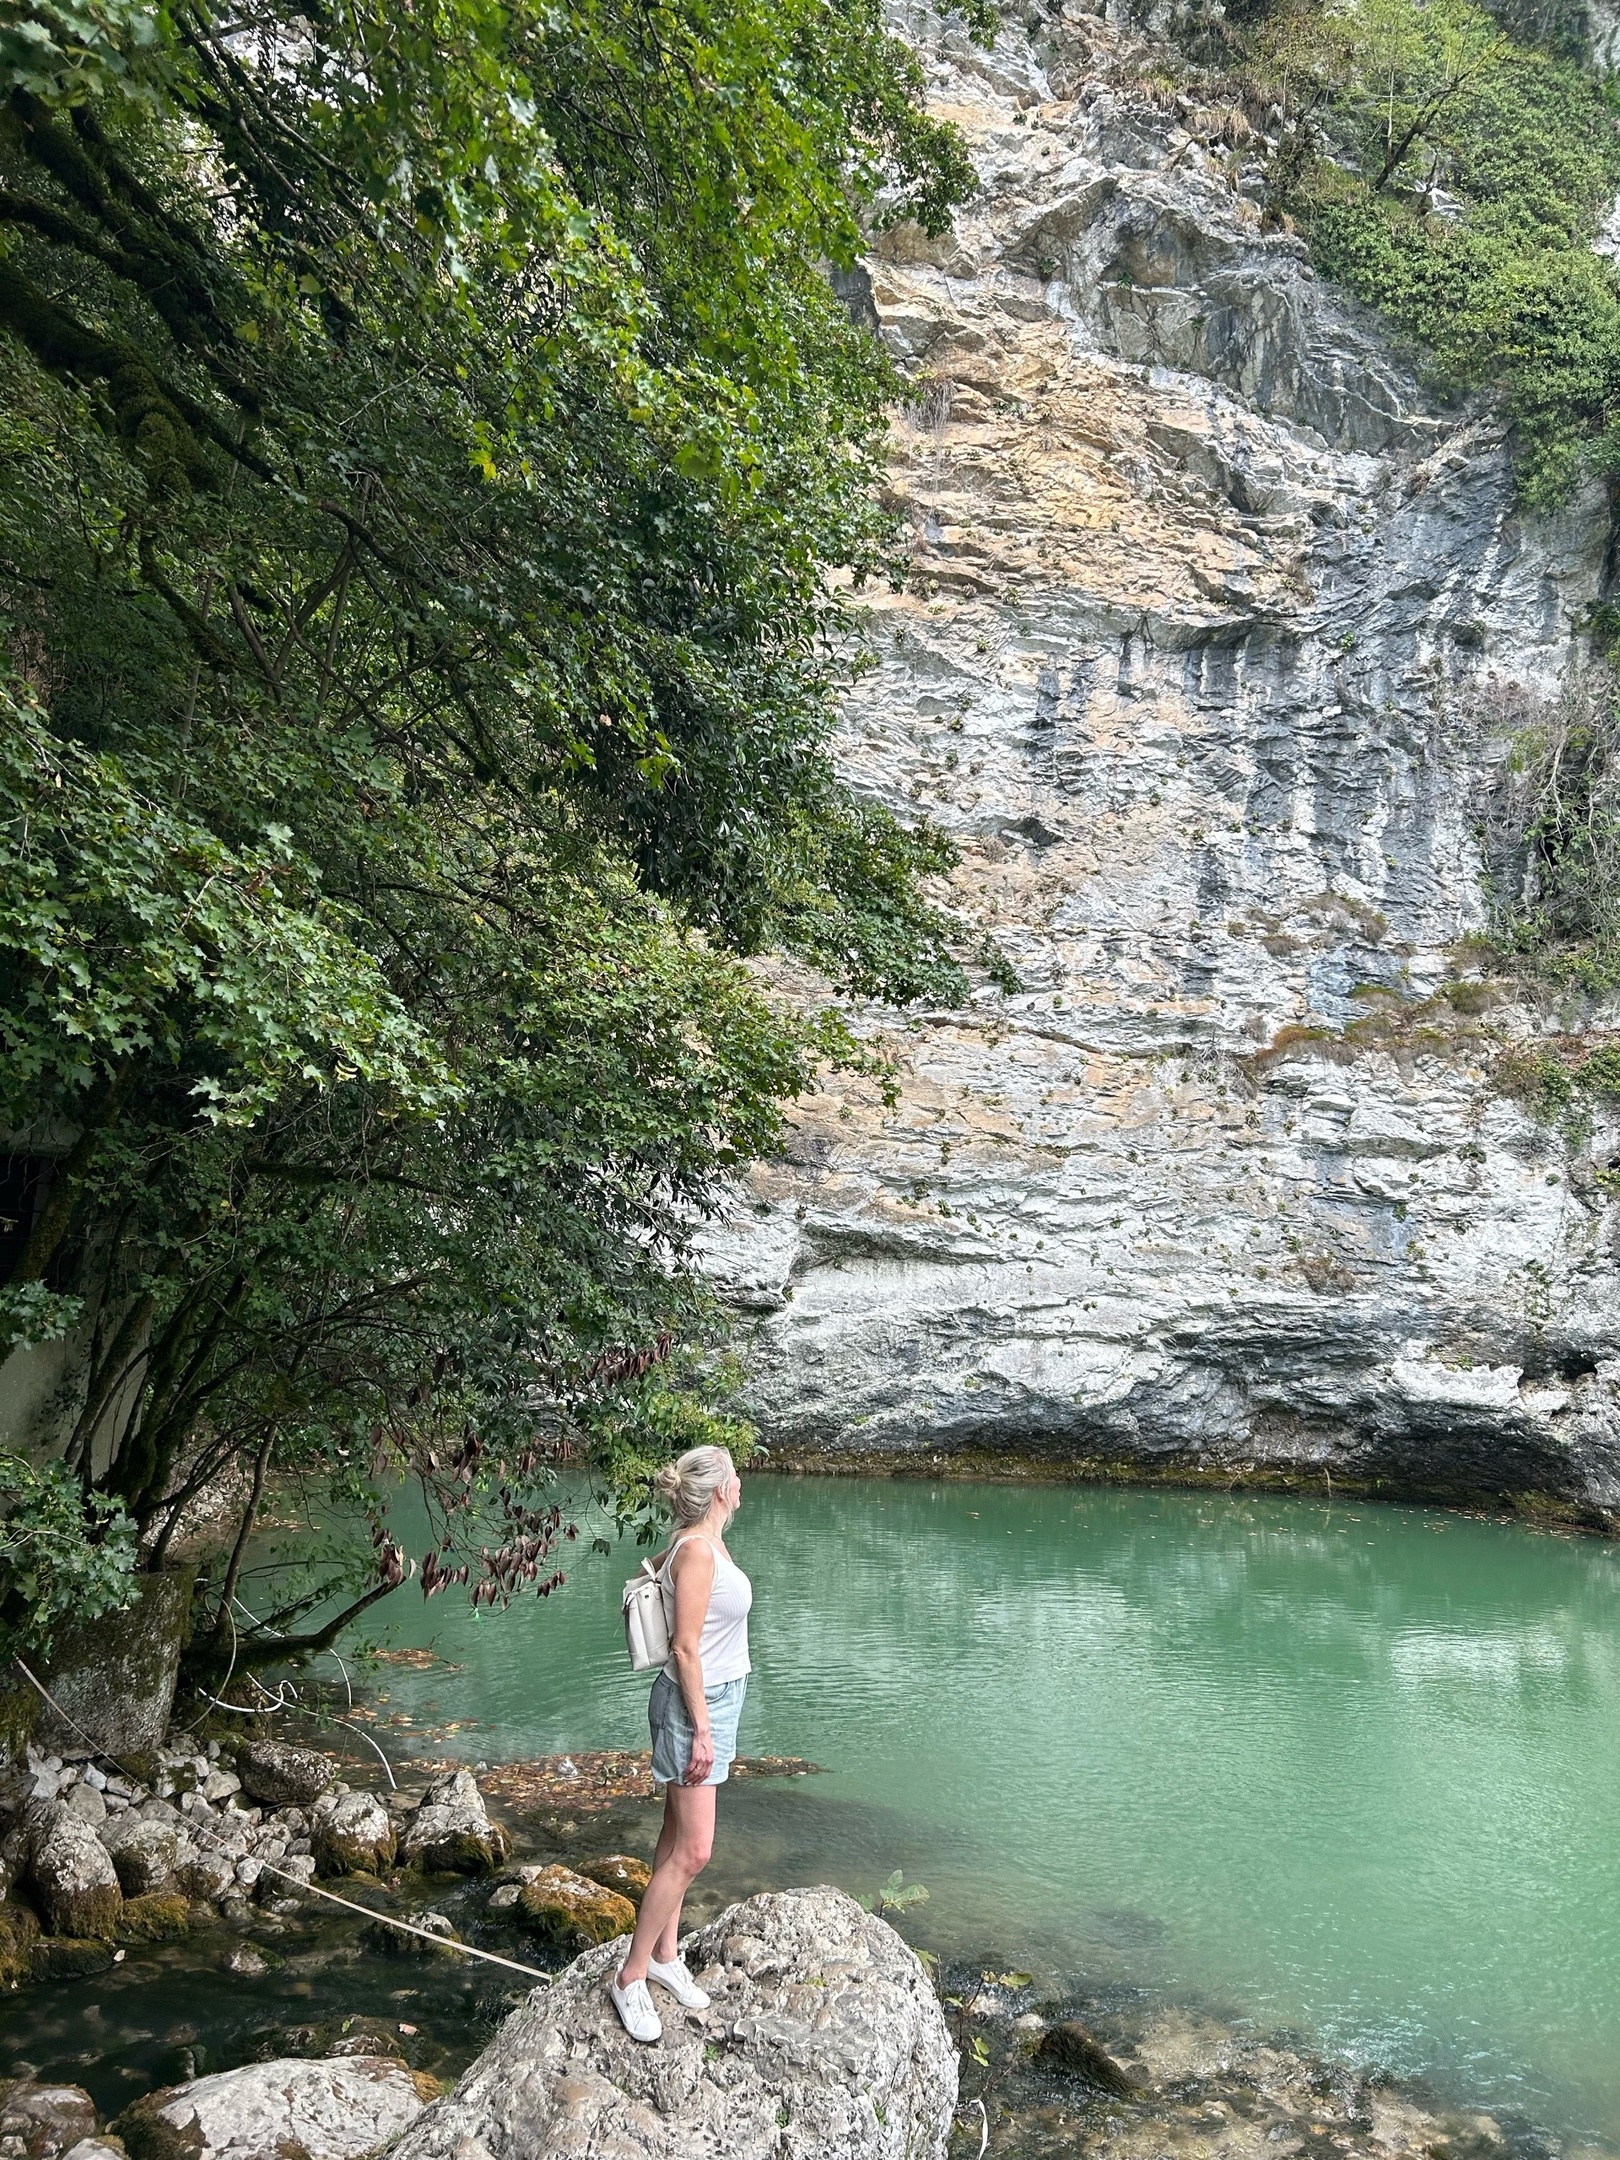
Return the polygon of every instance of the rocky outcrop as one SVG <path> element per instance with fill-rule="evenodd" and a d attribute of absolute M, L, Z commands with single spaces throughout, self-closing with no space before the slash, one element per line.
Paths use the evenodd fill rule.
<path fill-rule="evenodd" d="M 853 1078 L 801 1104 L 786 1159 L 761 1169 L 710 1247 L 714 1274 L 748 1319 L 751 1407 L 780 1453 L 951 1459 L 1020 1452 L 1107 1473 L 1297 1480 L 1466 1498 L 1526 1491 L 1620 1520 L 1620 1302 L 1608 1174 L 1620 1134 L 1607 1110 L 1559 1131 L 1533 1117 L 1509 1086 L 1503 1049 L 1582 1015 L 1530 1005 L 1476 978 L 1488 872 L 1481 830 L 1512 731 L 1581 653 L 1587 612 L 1605 588 L 1609 507 L 1594 485 L 1553 516 L 1520 508 L 1500 415 L 1436 402 L 1372 316 L 1315 278 L 1297 236 L 1261 228 L 1262 154 L 1236 116 L 1174 93 L 1122 31 L 1077 0 L 1032 33 L 1011 12 L 989 55 L 918 7 L 904 15 L 938 105 L 967 130 L 983 188 L 938 243 L 905 226 L 884 237 L 848 295 L 912 374 L 917 401 L 895 421 L 891 475 L 914 551 L 909 588 L 865 601 L 878 664 L 849 698 L 839 756 L 858 789 L 945 826 L 964 853 L 945 895 L 970 939 L 989 935 L 1018 974 L 1016 993 L 981 987 L 967 1009 L 853 1015 L 897 1060 L 898 1101 Z"/>
<path fill-rule="evenodd" d="M 315 2061 L 280 2059 L 218 2074 L 142 2098 L 120 2116 L 114 2126 L 134 2160 L 172 2160 L 181 2152 L 196 2160 L 287 2160 L 295 2151 L 305 2160 L 360 2160 L 389 2146 L 423 2112 L 424 2100 L 416 2078 L 403 2062 L 389 2056 L 369 2055 Z"/>
<path fill-rule="evenodd" d="M 429 1786 L 420 1806 L 407 1822 L 398 1842 L 400 1862 L 427 1872 L 474 1874 L 490 1873 L 504 1862 L 509 1848 L 504 1831 L 490 1819 L 482 1796 L 471 1772 L 464 1770 L 447 1773 Z"/>
<path fill-rule="evenodd" d="M 645 1861 L 628 1854 L 612 1854 L 580 1863 L 578 1872 L 590 1881 L 615 1892 L 637 1907 L 651 1879 L 651 1868 Z"/>
<path fill-rule="evenodd" d="M 764 1894 L 729 1909 L 686 1946 L 687 1961 L 714 1999 L 706 2013 L 683 2013 L 660 1993 L 664 2039 L 650 2048 L 629 2040 L 606 1997 L 605 1978 L 616 1954 L 612 1946 L 589 1952 L 509 2019 L 450 2096 L 431 2107 L 396 2148 L 396 2160 L 518 2160 L 613 2153 L 617 2160 L 685 2160 L 696 2152 L 715 2152 L 739 2160 L 942 2160 L 957 2088 L 957 2065 L 942 2011 L 918 1959 L 894 1931 L 833 1889 Z"/>

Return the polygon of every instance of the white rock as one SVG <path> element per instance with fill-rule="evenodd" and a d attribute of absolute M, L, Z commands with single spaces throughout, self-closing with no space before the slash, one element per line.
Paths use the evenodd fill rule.
<path fill-rule="evenodd" d="M 391 2144 L 422 2112 L 424 2104 L 406 2064 L 389 2057 L 349 2057 L 314 2061 L 280 2059 L 202 2078 L 136 2104 L 143 2114 L 157 2114 L 192 2146 L 195 2160 L 281 2160 L 290 2147 L 300 2147 L 310 2160 L 361 2160 Z"/>
<path fill-rule="evenodd" d="M 957 2060 L 940 2006 L 917 1957 L 893 1930 L 834 1889 L 763 1894 L 730 1909 L 685 1946 L 688 1961 L 714 1999 L 710 2012 L 684 2015 L 661 1995 L 664 2035 L 658 2047 L 639 2046 L 626 2035 L 605 1993 L 608 1972 L 622 1952 L 612 1944 L 587 1953 L 509 2018 L 451 2095 L 434 2104 L 398 2145 L 392 2160 L 482 2160 L 488 2155 L 612 2153 L 614 2160 L 681 2160 L 712 2151 L 733 2160 L 776 2160 L 786 2152 L 824 2160 L 942 2160 L 957 2094 Z"/>

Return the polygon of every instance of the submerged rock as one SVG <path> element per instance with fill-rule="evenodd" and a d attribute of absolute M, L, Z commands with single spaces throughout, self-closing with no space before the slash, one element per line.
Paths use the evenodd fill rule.
<path fill-rule="evenodd" d="M 403 2063 L 386 2056 L 370 2055 L 319 2061 L 280 2059 L 214 2075 L 144 2097 L 123 2113 L 114 2126 L 134 2160 L 272 2160 L 358 2160 L 389 2145 L 423 2111 L 424 2101 L 415 2076 Z"/>
<path fill-rule="evenodd" d="M 633 1931 L 636 1911 L 629 1899 L 562 1865 L 556 1864 L 539 1869 L 522 1887 L 516 1904 L 519 1917 L 534 1933 L 565 1948 L 580 1949 L 602 1944 Z"/>
<path fill-rule="evenodd" d="M 1080 2023 L 1068 2020 L 1046 2031 L 1036 2051 L 1036 2059 L 1046 2066 L 1067 2072 L 1104 2091 L 1125 2098 L 1135 2096 L 1140 2090 L 1138 2083 L 1100 2044 Z"/>
<path fill-rule="evenodd" d="M 351 1873 L 378 1874 L 395 1859 L 395 1834 L 384 1805 L 369 1793 L 347 1792 L 317 1809 L 312 1832 L 312 1843 L 317 1872 L 324 1875 Z"/>
<path fill-rule="evenodd" d="M 270 1807 L 305 1806 L 319 1799 L 334 1783 L 337 1775 L 327 1759 L 313 1750 L 268 1738 L 254 1738 L 240 1744 L 235 1755 L 235 1768 L 243 1789 L 256 1801 Z"/>
<path fill-rule="evenodd" d="M 429 1786 L 420 1807 L 407 1822 L 398 1844 L 401 1862 L 427 1872 L 477 1874 L 492 1872 L 507 1857 L 508 1845 L 504 1831 L 489 1819 L 484 1799 L 471 1772 L 463 1770 L 447 1774 Z"/>
<path fill-rule="evenodd" d="M 29 1956 L 29 1978 L 39 1983 L 81 1979 L 106 1970 L 114 1961 L 114 1954 L 109 1944 L 99 1938 L 44 1937 L 35 1943 Z"/>
<path fill-rule="evenodd" d="M 425 1942 L 420 1935 L 406 1933 L 380 1917 L 361 1929 L 361 1940 L 366 1948 L 383 1955 L 414 1957 L 430 1957 L 437 1954 L 436 1944 L 453 1945 L 461 1939 L 446 1915 L 429 1909 L 400 1916 L 411 1926 L 433 1936 L 436 1943 Z"/>
<path fill-rule="evenodd" d="M 18 2160 L 56 2160 L 82 2141 L 95 2135 L 98 2114 L 90 2094 L 76 2086 L 24 2080 L 12 2086 L 0 2104 L 0 2140 L 7 2141 L 5 2149 Z"/>
<path fill-rule="evenodd" d="M 54 1935 L 83 1938 L 111 1936 L 124 1900 L 113 1862 L 91 1824 L 59 1803 L 44 1803 L 33 1822 L 27 1879 L 46 1926 Z"/>
<path fill-rule="evenodd" d="M 615 2160 L 683 2160 L 697 2152 L 718 2152 L 730 2160 L 764 2160 L 792 2153 L 824 2160 L 942 2160 L 957 2092 L 957 2062 L 940 2006 L 918 1958 L 894 1931 L 835 1889 L 764 1894 L 727 1910 L 687 1946 L 688 1962 L 715 1999 L 708 2013 L 683 2013 L 657 1989 L 665 2036 L 657 2047 L 639 2046 L 624 2033 L 605 1991 L 615 1952 L 607 1946 L 590 1951 L 510 2018 L 454 2090 L 408 2131 L 391 2160 L 526 2160 L 533 2155 L 613 2155 Z"/>
<path fill-rule="evenodd" d="M 642 1897 L 651 1879 L 652 1870 L 647 1863 L 631 1855 L 613 1854 L 598 1859 L 580 1863 L 578 1872 L 589 1880 L 615 1892 L 639 1908 Z"/>

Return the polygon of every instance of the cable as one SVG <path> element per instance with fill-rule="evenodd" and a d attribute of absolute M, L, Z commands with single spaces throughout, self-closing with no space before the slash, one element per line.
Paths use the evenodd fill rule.
<path fill-rule="evenodd" d="M 260 1861 L 260 1870 L 293 1885 L 296 1889 L 447 1950 L 512 1970 L 549 1986 L 552 1976 L 538 1969 L 455 1940 L 444 1937 L 342 1897 L 269 1862 Z M 94 1737 L 62 1707 L 14 1651 L 13 1661 L 56 1714 L 90 1744 L 95 1757 L 113 1764 L 121 1774 L 137 1784 L 142 1781 L 115 1755 L 99 1746 Z M 212 1848 L 220 1857 L 231 1857 L 221 1842 L 213 1841 Z M 188 1827 L 196 1837 L 195 1816 L 187 1818 Z M 211 1841 L 200 1835 L 195 1840 L 206 1849 Z"/>

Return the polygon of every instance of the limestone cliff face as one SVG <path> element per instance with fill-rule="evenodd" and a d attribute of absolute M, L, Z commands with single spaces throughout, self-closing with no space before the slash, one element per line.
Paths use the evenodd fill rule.
<path fill-rule="evenodd" d="M 1121 63 L 1122 33 L 1068 3 L 1068 19 L 1036 34 L 1009 24 L 989 56 L 920 12 L 906 24 L 977 157 L 983 192 L 940 244 L 908 229 L 886 238 L 851 293 L 919 381 L 918 403 L 896 424 L 892 479 L 914 532 L 913 588 L 870 602 L 879 663 L 850 700 L 841 754 L 852 780 L 902 811 L 925 809 L 963 845 L 950 902 L 1001 945 L 1022 983 L 959 1012 L 860 1016 L 899 1057 L 899 1103 L 858 1082 L 802 1106 L 789 1159 L 763 1169 L 711 1245 L 716 1275 L 745 1313 L 752 1404 L 768 1439 L 792 1451 L 1019 1450 L 1191 1474 L 1338 1476 L 1405 1492 L 1537 1492 L 1620 1512 L 1620 1311 L 1604 1171 L 1620 1136 L 1548 1132 L 1501 1087 L 1503 1043 L 1568 1022 L 1470 984 L 1467 939 L 1484 924 L 1481 824 L 1512 725 L 1579 657 L 1581 619 L 1603 587 L 1610 528 L 1597 489 L 1550 519 L 1520 514 L 1499 418 L 1434 402 L 1374 318 L 1314 278 L 1297 237 L 1264 233 L 1234 121 L 1152 92 Z"/>

